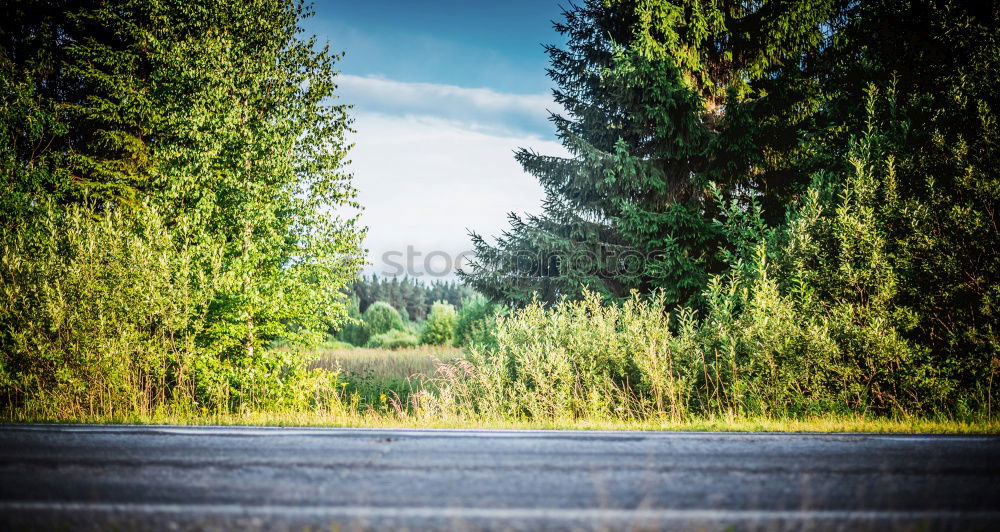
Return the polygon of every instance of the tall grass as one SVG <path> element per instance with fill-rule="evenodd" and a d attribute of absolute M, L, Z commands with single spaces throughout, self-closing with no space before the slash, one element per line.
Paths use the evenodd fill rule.
<path fill-rule="evenodd" d="M 436 394 L 424 393 L 417 407 L 422 415 L 447 419 L 477 419 L 494 421 L 508 419 L 537 420 L 575 419 L 600 420 L 683 419 L 688 412 L 698 367 L 692 359 L 693 351 L 682 348 L 687 339 L 670 333 L 669 318 L 658 300 L 631 299 L 621 306 L 604 304 L 599 296 L 591 293 L 581 301 L 568 301 L 548 308 L 534 304 L 497 320 L 493 343 L 488 347 L 473 347 L 470 358 L 440 367 L 435 378 Z"/>
<path fill-rule="evenodd" d="M 697 419 L 806 419 L 817 416 L 864 416 L 890 419 L 955 414 L 922 410 L 923 397 L 910 398 L 909 376 L 890 364 L 880 368 L 871 366 L 873 360 L 895 355 L 893 339 L 854 338 L 854 344 L 842 346 L 826 316 L 804 318 L 764 280 L 754 284 L 757 288 L 739 297 L 748 304 L 740 314 L 724 308 L 712 308 L 705 319 L 697 320 L 692 312 L 681 310 L 672 324 L 660 298 L 633 297 L 621 305 L 605 304 L 597 294 L 587 293 L 583 300 L 564 302 L 548 307 L 536 303 L 497 320 L 492 345 L 473 349 L 469 358 L 438 367 L 432 390 L 416 395 L 414 414 L 425 419 L 462 420 L 471 423 L 495 423 L 507 420 L 534 421 L 575 420 L 600 423 L 628 423 L 650 421 L 681 423 Z M 885 348 L 863 357 L 848 350 L 861 345 Z M 980 412 L 961 419 L 976 422 L 992 420 L 989 412 Z M 865 323 L 853 327 L 871 335 L 878 325 Z M 731 298 L 718 298 L 720 305 Z"/>
<path fill-rule="evenodd" d="M 310 367 L 342 371 L 350 375 L 372 374 L 381 378 L 405 378 L 417 375 L 432 376 L 441 362 L 450 362 L 465 355 L 463 349 L 447 346 L 426 345 L 405 349 L 351 348 L 323 349 L 317 351 L 315 359 Z"/>
<path fill-rule="evenodd" d="M 403 349 L 351 348 L 325 349 L 318 351 L 310 367 L 316 370 L 337 372 L 342 384 L 342 396 L 347 405 L 357 411 L 404 416 L 412 410 L 413 398 L 416 394 L 425 393 L 432 388 L 435 381 L 434 377 L 439 368 L 465 356 L 465 352 L 457 347 L 425 345 Z"/>

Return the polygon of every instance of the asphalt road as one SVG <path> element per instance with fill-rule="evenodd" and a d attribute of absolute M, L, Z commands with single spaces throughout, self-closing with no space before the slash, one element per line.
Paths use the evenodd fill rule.
<path fill-rule="evenodd" d="M 692 433 L 463 431 L 94 426 L 1 426 L 0 431 L 0 529 L 231 529 L 336 530 L 373 529 L 785 529 L 914 529 L 1000 529 L 1000 437 L 967 436 L 738 434 Z"/>

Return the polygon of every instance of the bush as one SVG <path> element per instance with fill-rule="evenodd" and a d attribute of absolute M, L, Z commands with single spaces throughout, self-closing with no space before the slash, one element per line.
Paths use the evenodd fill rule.
<path fill-rule="evenodd" d="M 418 340 L 415 335 L 399 330 L 394 329 L 384 333 L 372 336 L 366 347 L 376 348 L 396 349 L 410 347 L 414 347 L 418 345 Z"/>
<path fill-rule="evenodd" d="M 343 342 L 356 346 L 362 346 L 366 345 L 371 335 L 366 324 L 363 320 L 359 308 L 359 301 L 357 296 L 353 296 L 349 299 L 348 310 L 348 321 L 342 324 L 336 335 L 337 339 Z"/>
<path fill-rule="evenodd" d="M 475 344 L 488 344 L 492 342 L 492 331 L 495 326 L 495 319 L 502 311 L 502 307 L 489 301 L 486 297 L 480 294 L 464 299 L 461 309 L 458 312 L 455 325 L 455 345 L 464 346 Z"/>
<path fill-rule="evenodd" d="M 174 397 L 193 402 L 195 387 L 191 379 L 197 337 L 206 327 L 191 310 L 207 306 L 216 279 L 202 276 L 195 266 L 199 251 L 176 246 L 158 214 L 152 210 L 133 217 L 117 211 L 98 213 L 88 207 L 46 205 L 13 231 L 3 233 L 0 274 L 0 388 L 7 397 L 6 403 L 23 411 L 48 415 L 151 410 L 154 404 Z"/>
<path fill-rule="evenodd" d="M 690 384 L 689 363 L 678 359 L 685 354 L 680 341 L 670 332 L 668 315 L 664 313 L 662 295 L 648 301 L 635 295 L 621 306 L 604 304 L 600 295 L 587 291 L 583 301 L 567 301 L 548 307 L 535 303 L 496 319 L 495 343 L 490 347 L 472 346 L 469 363 L 461 362 L 441 373 L 446 381 L 438 387 L 449 391 L 447 396 L 439 398 L 428 397 L 422 407 L 426 409 L 444 409 L 437 415 L 496 419 L 516 419 L 619 418 L 669 412 L 679 416 L 684 413 Z"/>
<path fill-rule="evenodd" d="M 388 303 L 379 301 L 374 303 L 367 308 L 364 313 L 364 321 L 368 331 L 371 336 L 383 334 L 392 330 L 403 330 L 403 321 L 399 312 Z"/>
<path fill-rule="evenodd" d="M 424 325 L 420 338 L 422 344 L 438 345 L 449 344 L 453 341 L 457 315 L 453 306 L 449 303 L 442 301 L 438 301 L 433 304 L 430 312 Z"/>
<path fill-rule="evenodd" d="M 360 320 L 356 322 L 349 322 L 344 324 L 337 336 L 338 340 L 344 343 L 354 346 L 362 346 L 366 345 L 371 336 L 365 323 Z"/>
<path fill-rule="evenodd" d="M 172 234 L 157 210 L 141 205 L 129 212 L 97 210 L 88 205 L 59 207 L 46 203 L 14 229 L 0 233 L 0 388 L 7 414 L 17 419 L 79 419 L 89 416 L 117 416 L 149 415 L 162 410 L 206 409 L 217 412 L 259 408 L 308 407 L 321 396 L 335 400 L 335 376 L 327 372 L 306 370 L 307 361 L 300 353 L 259 349 L 254 352 L 220 353 L 213 344 L 213 326 L 206 313 L 220 279 L 219 254 L 214 244 L 186 245 Z"/>
<path fill-rule="evenodd" d="M 414 336 L 419 338 L 421 331 L 422 323 L 413 322 L 413 321 L 404 322 L 402 331 L 410 334 Z"/>

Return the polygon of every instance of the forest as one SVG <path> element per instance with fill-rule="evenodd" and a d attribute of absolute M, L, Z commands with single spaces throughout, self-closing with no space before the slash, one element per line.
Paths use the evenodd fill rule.
<path fill-rule="evenodd" d="M 339 52 L 302 30 L 314 8 L 297 0 L 15 0 L 0 7 L 0 391 L 4 420 L 441 426 L 622 427 L 825 427 L 998 430 L 1000 259 L 996 208 L 999 204 L 1000 12 L 993 3 L 967 0 L 715 0 L 583 0 L 567 4 L 553 28 L 564 44 L 545 47 L 557 111 L 549 120 L 568 157 L 521 149 L 513 156 L 546 194 L 540 214 L 512 215 L 501 234 L 472 234 L 474 255 L 456 282 L 363 276 L 365 226 L 350 167 L 351 107 L 337 96 Z"/>

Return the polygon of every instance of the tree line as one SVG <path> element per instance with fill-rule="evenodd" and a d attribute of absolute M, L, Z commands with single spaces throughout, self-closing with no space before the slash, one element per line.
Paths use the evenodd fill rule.
<path fill-rule="evenodd" d="M 433 280 L 428 283 L 416 278 L 404 277 L 381 277 L 373 274 L 369 277 L 362 277 L 351 284 L 349 294 L 356 298 L 359 312 L 365 312 L 369 306 L 378 301 L 386 302 L 398 311 L 404 321 L 425 321 L 434 303 L 440 300 L 460 309 L 467 298 L 473 297 L 476 293 L 473 289 L 455 280 Z"/>
<path fill-rule="evenodd" d="M 434 280 L 429 283 L 407 277 L 380 277 L 374 274 L 355 281 L 349 292 L 350 300 L 348 310 L 351 321 L 331 329 L 330 333 L 342 342 L 357 346 L 395 349 L 420 345 L 466 345 L 471 341 L 478 328 L 489 325 L 483 319 L 499 312 L 499 308 L 468 287 L 455 281 Z"/>

